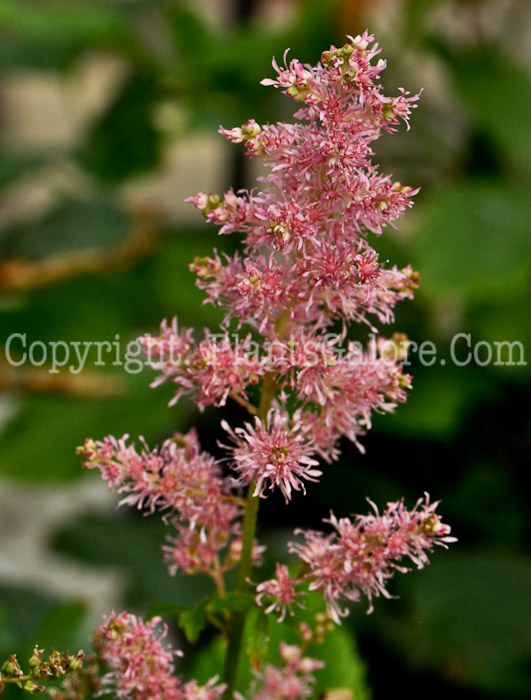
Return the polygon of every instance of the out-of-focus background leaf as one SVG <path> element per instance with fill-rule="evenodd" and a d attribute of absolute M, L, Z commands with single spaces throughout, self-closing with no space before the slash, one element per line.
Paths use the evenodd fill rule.
<path fill-rule="evenodd" d="M 365 693 L 364 668 L 374 700 L 403 688 L 412 698 L 522 699 L 531 693 L 529 512 L 525 473 L 529 460 L 530 245 L 528 232 L 531 143 L 530 8 L 526 0 L 228 0 L 196 3 L 176 0 L 64 1 L 1 0 L 0 11 L 0 344 L 21 333 L 27 342 L 108 343 L 91 347 L 84 370 L 77 374 L 75 357 L 55 374 L 48 363 L 15 367 L 0 356 L 0 658 L 15 650 L 28 655 L 33 645 L 80 646 L 104 610 L 127 606 L 143 615 L 156 599 L 190 603 L 208 592 L 208 582 L 167 577 L 159 550 L 166 532 L 158 520 L 118 511 L 97 487 L 95 474 L 83 474 L 74 450 L 88 436 L 143 435 L 151 445 L 196 423 L 204 446 L 215 451 L 220 417 L 214 410 L 199 414 L 189 402 L 168 409 L 171 388 L 148 389 L 153 373 L 139 367 L 136 338 L 176 314 L 183 325 L 215 328 L 222 316 L 203 302 L 185 265 L 195 256 L 235 246 L 230 238 L 220 239 L 182 199 L 196 192 L 254 185 L 255 167 L 215 132 L 219 125 L 237 126 L 250 117 L 269 122 L 290 118 L 292 104 L 258 83 L 289 45 L 292 55 L 314 63 L 323 49 L 369 27 L 377 36 L 389 65 L 383 79 L 388 91 L 425 89 L 408 131 L 384 137 L 374 146 L 383 171 L 421 189 L 413 211 L 375 243 L 382 256 L 400 265 L 412 262 L 424 279 L 416 300 L 401 305 L 393 329 L 405 331 L 414 342 L 433 341 L 438 351 L 433 366 L 413 360 L 414 390 L 394 416 L 379 416 L 365 441 L 365 457 L 346 444 L 342 462 L 327 469 L 321 483 L 286 509 L 281 499 L 269 498 L 260 516 L 271 556 L 286 557 L 285 543 L 295 526 L 313 526 L 333 508 L 337 515 L 367 511 L 365 496 L 380 504 L 405 496 L 410 505 L 425 490 L 443 501 L 441 509 L 460 541 L 450 552 L 437 552 L 429 569 L 400 577 L 392 589 L 401 599 L 377 601 L 372 617 L 359 605 L 328 650 L 357 672 L 339 679 Z M 202 635 L 195 670 L 207 674 L 212 663 L 211 640 Z M 13 360 L 23 360 L 19 335 L 9 346 Z M 111 582 L 98 591 L 97 578 Z"/>

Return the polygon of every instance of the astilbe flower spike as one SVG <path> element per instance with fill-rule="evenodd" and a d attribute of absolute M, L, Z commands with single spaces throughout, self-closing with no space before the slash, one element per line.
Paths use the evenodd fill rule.
<path fill-rule="evenodd" d="M 139 454 L 134 445 L 127 443 L 128 435 L 119 440 L 110 436 L 101 441 L 88 440 L 77 450 L 85 459 L 84 466 L 89 469 L 97 468 L 112 490 L 120 494 L 125 494 L 120 503 L 146 509 L 149 513 L 159 509 L 177 530 L 178 538 L 169 537 L 169 546 L 164 547 L 171 574 L 179 569 L 185 573 L 211 573 L 214 566 L 219 565 L 218 556 L 239 533 L 239 520 L 242 510 L 239 500 L 230 493 L 231 481 L 223 476 L 220 465 L 208 454 L 201 451 L 195 430 L 185 435 L 177 434 L 163 443 L 159 449 L 151 450 L 145 444 Z M 228 553 L 225 566 L 232 568 L 237 562 L 233 557 L 233 547 Z"/>
<path fill-rule="evenodd" d="M 227 700 L 233 700 L 247 612 L 252 566 L 258 564 L 264 549 L 255 540 L 258 502 L 272 491 L 280 491 L 286 502 L 323 476 L 318 463 L 338 460 L 342 437 L 363 448 L 359 440 L 371 427 L 373 413 L 390 413 L 406 399 L 412 378 L 404 371 L 408 342 L 400 333 L 387 340 L 374 325 L 391 323 L 397 302 L 412 298 L 421 281 L 410 265 L 400 269 L 381 261 L 371 242 L 405 213 L 418 190 L 380 173 L 373 159 L 372 142 L 408 120 L 418 98 L 401 88 L 395 96 L 385 96 L 379 78 L 386 65 L 372 36 L 366 31 L 339 48 L 332 46 L 314 67 L 284 56 L 283 66 L 272 61 L 276 76 L 261 83 L 279 89 L 298 104 L 294 123 L 258 124 L 254 119 L 219 132 L 233 143 L 242 144 L 249 157 L 262 159 L 266 172 L 255 189 L 225 192 L 222 196 L 201 192 L 187 199 L 224 235 L 239 234 L 242 245 L 237 253 L 196 257 L 189 266 L 207 302 L 222 309 L 224 316 L 218 335 L 206 331 L 198 342 L 192 329 L 163 321 L 158 335 L 140 338 L 149 363 L 159 374 L 152 386 L 168 381 L 176 386 L 172 404 L 187 396 L 201 409 L 224 406 L 230 398 L 251 415 L 240 427 L 220 422 L 228 438 L 225 457 L 218 460 L 201 450 L 195 432 L 174 436 L 152 451 L 144 442 L 139 452 L 127 439 L 88 440 L 79 450 L 88 469 L 96 468 L 125 505 L 159 513 L 175 528 L 164 549 L 170 572 L 205 573 L 215 581 L 216 591 L 193 612 L 221 629 L 228 639 L 225 675 Z M 281 667 L 255 668 L 256 681 L 247 695 L 252 700 L 295 700 L 309 697 L 320 662 L 305 656 L 309 643 L 321 643 L 328 628 L 348 613 L 345 603 L 367 595 L 371 612 L 374 597 L 390 595 L 386 585 L 396 571 L 406 571 L 404 560 L 424 567 L 434 546 L 454 542 L 427 495 L 408 511 L 402 501 L 388 504 L 384 512 L 339 519 L 332 512 L 326 522 L 332 532 L 301 531 L 288 550 L 298 558 L 298 570 L 277 563 L 274 578 L 256 583 L 255 604 L 284 620 L 311 590 L 321 593 L 328 609 L 317 632 L 301 634 L 302 646 L 280 645 Z M 97 649 L 110 670 L 103 683 L 119 697 L 142 700 L 218 700 L 224 688 L 214 678 L 202 687 L 193 680 L 183 685 L 174 673 L 173 656 L 155 619 L 147 624 L 127 613 L 107 617 L 96 638 Z M 364 346 L 346 338 L 351 323 L 364 324 L 373 334 Z M 238 564 L 235 598 L 227 597 L 225 573 Z"/>
<path fill-rule="evenodd" d="M 159 337 L 144 336 L 141 341 L 153 368 L 161 370 L 162 374 L 151 386 L 156 386 L 165 381 L 173 381 L 179 387 L 171 404 L 176 403 L 183 395 L 192 395 L 201 410 L 209 405 L 224 406 L 229 395 L 246 398 L 245 387 L 255 385 L 264 373 L 263 368 L 253 355 L 250 335 L 238 342 L 237 346 L 233 348 L 228 334 L 213 335 L 205 334 L 205 338 L 195 347 L 191 328 L 179 331 L 176 317 L 170 327 L 164 320 L 161 326 L 161 333 Z"/>
<path fill-rule="evenodd" d="M 405 399 L 411 378 L 401 370 L 405 355 L 385 356 L 379 351 L 386 339 L 376 336 L 365 350 L 351 343 L 341 348 L 348 322 L 389 323 L 397 301 L 412 297 L 420 279 L 410 265 L 401 270 L 383 265 L 368 241 L 372 234 L 379 235 L 411 206 L 415 190 L 379 173 L 372 161 L 372 143 L 385 131 L 393 131 L 401 119 L 407 123 L 418 96 L 386 97 L 378 80 L 386 62 L 372 60 L 380 53 L 370 34 L 350 37 L 346 46 L 325 51 L 316 67 L 300 64 L 295 58 L 283 67 L 273 64 L 279 77 L 261 82 L 283 89 L 286 95 L 301 104 L 294 124 L 260 125 L 251 119 L 240 127 L 219 130 L 229 141 L 245 144 L 249 156 L 262 158 L 269 173 L 259 179 L 261 190 L 227 191 L 222 197 L 202 192 L 188 199 L 224 234 L 240 233 L 244 253 L 196 258 L 190 266 L 208 301 L 226 311 L 223 334 L 195 342 L 191 331 L 163 321 L 160 336 L 141 339 L 153 367 L 161 373 L 155 384 L 168 380 L 178 385 L 173 402 L 189 394 L 201 409 L 208 405 L 223 406 L 230 397 L 256 415 L 259 408 L 252 402 L 256 386 L 272 385 L 282 399 L 243 428 L 224 427 L 233 440 L 232 466 L 241 487 L 254 482 L 254 493 L 263 496 L 277 487 L 288 501 L 294 491 L 304 491 L 304 482 L 318 478 L 316 456 L 328 462 L 339 458 L 339 440 L 346 436 L 362 449 L 359 439 L 370 427 L 372 411 L 389 412 Z M 248 325 L 264 337 L 260 346 L 250 334 L 240 339 L 228 327 Z M 339 320 L 343 333 L 331 341 L 328 331 Z"/>
<path fill-rule="evenodd" d="M 183 685 L 175 673 L 174 657 L 182 654 L 163 643 L 168 631 L 157 616 L 147 623 L 129 613 L 123 612 L 118 615 L 114 613 L 104 619 L 94 638 L 94 646 L 103 663 L 110 669 L 102 678 L 102 692 L 113 693 L 121 700 L 219 700 L 225 688 L 223 684 L 217 684 L 217 678 L 211 679 L 206 686 L 199 687 L 195 681 Z"/>
<path fill-rule="evenodd" d="M 304 536 L 304 541 L 290 544 L 289 549 L 299 557 L 304 565 L 300 580 L 309 584 L 309 589 L 321 592 L 335 621 L 339 623 L 340 617 L 348 614 L 348 610 L 339 608 L 339 600 L 359 601 L 361 592 L 369 598 L 369 612 L 373 610 L 372 599 L 381 595 L 391 597 L 386 587 L 387 581 L 397 572 L 404 572 L 408 570 L 401 561 L 407 558 L 419 568 L 430 562 L 427 555 L 437 545 L 445 547 L 456 540 L 450 533 L 450 527 L 442 523 L 436 511 L 438 503 L 430 503 L 429 495 L 425 494 L 424 499 L 419 499 L 412 510 L 406 510 L 403 501 L 389 503 L 381 516 L 373 503 L 375 514 L 364 516 L 358 515 L 352 520 L 348 518 L 337 519 L 332 513 L 328 521 L 335 530 L 329 535 L 316 531 L 297 531 Z"/>
<path fill-rule="evenodd" d="M 380 51 L 368 32 L 351 40 L 345 47 L 324 52 L 318 66 L 304 66 L 295 59 L 283 68 L 273 63 L 279 79 L 265 79 L 261 84 L 284 88 L 284 93 L 303 105 L 295 115 L 299 123 L 260 126 L 252 119 L 240 128 L 219 130 L 232 142 L 244 142 L 249 156 L 262 158 L 271 172 L 261 179 L 262 191 L 227 192 L 223 197 L 201 193 L 188 199 L 224 234 L 238 232 L 244 235 L 245 257 L 197 259 L 192 268 L 211 302 L 227 308 L 227 318 L 250 324 L 268 337 L 276 337 L 275 321 L 284 310 L 289 310 L 289 325 L 325 329 L 337 319 L 363 321 L 372 313 L 383 323 L 392 320 L 392 309 L 399 300 L 411 296 L 419 281 L 412 269 L 385 268 L 367 241 L 367 233 L 377 234 L 403 214 L 416 190 L 379 173 L 372 161 L 371 143 L 384 131 L 392 131 L 401 118 L 406 122 L 418 96 L 407 96 L 404 90 L 396 99 L 384 96 L 378 78 L 386 62 L 370 63 Z"/>

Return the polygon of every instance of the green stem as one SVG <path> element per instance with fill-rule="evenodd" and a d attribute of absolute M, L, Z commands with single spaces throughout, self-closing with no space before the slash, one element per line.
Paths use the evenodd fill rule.
<path fill-rule="evenodd" d="M 238 572 L 236 592 L 246 592 L 252 569 L 253 553 L 259 503 L 259 496 L 254 494 L 256 487 L 254 479 L 249 485 L 247 493 L 247 503 L 243 521 L 242 536 L 242 547 Z M 227 686 L 225 693 L 226 700 L 232 700 L 234 694 L 241 654 L 245 624 L 247 615 L 247 611 L 234 611 L 229 630 L 229 640 L 227 649 L 223 679 Z M 267 374 L 264 379 L 259 407 L 257 413 L 261 421 L 265 422 L 274 397 L 275 389 L 274 374 Z"/>
<path fill-rule="evenodd" d="M 249 484 L 248 490 L 247 505 L 243 522 L 242 541 L 242 548 L 236 588 L 237 592 L 245 592 L 249 585 L 248 581 L 252 568 L 252 558 L 259 503 L 259 497 L 253 495 L 256 486 L 254 481 Z M 235 611 L 232 616 L 230 628 L 230 633 L 225 662 L 224 681 L 227 685 L 225 698 L 232 700 L 236 686 L 237 676 L 241 653 L 247 611 Z"/>

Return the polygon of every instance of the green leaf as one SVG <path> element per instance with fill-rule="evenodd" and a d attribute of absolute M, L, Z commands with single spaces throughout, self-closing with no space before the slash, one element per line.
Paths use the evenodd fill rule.
<path fill-rule="evenodd" d="M 417 575 L 410 574 L 402 585 L 401 597 L 405 611 L 402 616 L 389 620 L 382 630 L 390 643 L 400 648 L 412 665 L 437 671 L 462 686 L 475 688 L 502 697 L 529 697 L 531 690 L 531 676 L 528 671 L 531 653 L 531 558 L 507 553 L 468 552 L 446 553 L 437 557 L 437 563 Z"/>
<path fill-rule="evenodd" d="M 268 650 L 271 637 L 270 630 L 269 617 L 261 610 L 253 610 L 248 620 L 247 629 L 246 652 L 249 658 L 249 661 L 252 668 L 259 668 Z"/>
<path fill-rule="evenodd" d="M 179 615 L 189 609 L 189 606 L 183 604 L 171 602 L 155 602 L 149 606 L 146 617 L 149 620 L 155 617 L 171 617 Z"/>
<path fill-rule="evenodd" d="M 199 635 L 206 625 L 206 617 L 204 607 L 193 607 L 195 608 L 190 608 L 181 613 L 179 617 L 179 627 L 183 630 L 187 640 L 191 643 L 195 643 L 199 639 Z"/>
<path fill-rule="evenodd" d="M 315 698 L 328 689 L 339 688 L 348 688 L 357 700 L 369 700 L 370 696 L 365 677 L 365 666 L 358 653 L 355 641 L 345 626 L 337 627 L 327 636 L 324 644 L 310 647 L 306 653 L 310 658 L 324 659 L 326 668 L 316 672 Z M 315 612 L 324 610 L 322 598 L 317 594 L 312 594 L 306 598 L 307 609 L 303 610 L 297 609 L 293 618 L 288 618 L 282 623 L 277 622 L 275 618 L 257 609 L 251 611 L 247 620 L 245 650 L 256 660 L 264 664 L 280 665 L 279 646 L 281 642 L 300 644 L 298 632 L 300 623 L 304 621 L 312 625 Z M 202 684 L 214 675 L 219 674 L 219 669 L 223 666 L 226 644 L 222 638 L 217 638 L 207 647 L 197 652 L 191 668 L 191 675 Z M 254 678 L 248 655 L 242 661 L 238 681 L 238 691 L 245 694 Z"/>
<path fill-rule="evenodd" d="M 228 611 L 243 611 L 248 609 L 253 605 L 254 601 L 253 596 L 247 594 L 235 592 L 229 592 L 224 597 L 215 599 L 208 603 L 207 610 L 211 612 Z"/>
<path fill-rule="evenodd" d="M 451 70 L 460 101 L 468 110 L 476 127 L 488 133 L 501 150 L 511 161 L 522 164 L 531 170 L 531 141 L 528 128 L 529 118 L 531 111 L 531 82 L 525 69 L 514 62 L 510 56 L 503 54 L 490 44 L 487 50 L 483 49 L 467 52 L 447 52 L 443 53 Z M 503 98 L 500 97 L 499 86 L 503 86 Z"/>
<path fill-rule="evenodd" d="M 365 677 L 366 672 L 365 665 L 360 656 L 353 638 L 344 627 L 336 627 L 332 633 L 328 634 L 322 647 L 315 651 L 314 655 L 324 661 L 325 667 L 318 675 L 317 691 L 324 695 L 326 691 L 338 688 L 348 688 L 356 700 L 369 700 L 370 696 Z"/>
<path fill-rule="evenodd" d="M 456 300 L 481 300 L 496 299 L 503 294 L 514 294 L 525 288 L 530 268 L 531 238 L 528 233 L 528 220 L 531 213 L 529 198 L 522 188 L 502 182 L 467 182 L 463 181 L 436 192 L 424 206 L 424 217 L 416 234 L 416 268 L 422 270 L 422 289 L 425 294 Z"/>

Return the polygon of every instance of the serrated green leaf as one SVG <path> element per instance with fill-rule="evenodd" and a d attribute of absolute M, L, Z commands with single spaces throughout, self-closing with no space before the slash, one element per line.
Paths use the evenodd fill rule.
<path fill-rule="evenodd" d="M 195 643 L 198 639 L 201 632 L 204 628 L 206 624 L 206 617 L 204 609 L 201 607 L 194 607 L 186 610 L 180 614 L 178 623 L 180 628 L 182 628 L 187 640 L 191 643 Z"/>

